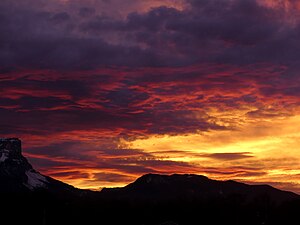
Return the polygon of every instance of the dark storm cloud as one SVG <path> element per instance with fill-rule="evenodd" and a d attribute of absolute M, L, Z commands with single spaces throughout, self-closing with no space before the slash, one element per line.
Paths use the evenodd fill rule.
<path fill-rule="evenodd" d="M 40 75 L 40 80 L 36 79 L 32 79 L 24 77 L 16 78 L 14 80 L 13 76 L 8 80 L 0 81 L 1 88 L 0 90 L 3 94 L 2 96 L 6 94 L 11 91 L 25 90 L 24 95 L 30 95 L 36 97 L 52 97 L 48 95 L 58 95 L 62 98 L 67 98 L 69 97 L 75 100 L 77 99 L 90 97 L 91 88 L 87 81 L 71 79 L 61 79 L 49 80 L 53 76 L 41 73 Z M 40 96 L 43 95 L 39 92 L 43 92 L 45 96 Z M 29 71 L 29 74 L 26 76 L 31 76 Z"/>
<path fill-rule="evenodd" d="M 118 146 L 118 142 L 113 138 L 102 138 L 100 137 L 92 143 L 91 142 L 78 139 L 78 140 L 56 142 L 52 143 L 46 143 L 43 145 L 35 147 L 30 147 L 26 148 L 25 152 L 31 155 L 36 155 L 40 154 L 49 159 L 72 159 L 82 161 L 86 160 L 92 162 L 97 162 L 98 160 L 95 155 L 101 160 L 106 161 L 107 158 L 115 159 L 117 160 L 121 159 L 126 161 L 128 158 L 137 160 L 138 159 L 148 159 L 154 157 L 150 154 L 138 149 L 130 149 L 122 148 Z"/>
<path fill-rule="evenodd" d="M 21 97 L 16 101 L 8 99 L 1 99 L 0 97 L 0 105 L 7 106 L 13 106 L 13 108 L 20 110 L 31 110 L 40 109 L 44 110 L 54 108 L 58 106 L 59 105 L 67 105 L 72 104 L 72 102 L 53 97 L 47 97 L 43 98 L 35 97 Z"/>
<path fill-rule="evenodd" d="M 138 136 L 142 136 L 148 134 L 174 134 L 187 133 L 213 129 L 214 130 L 227 129 L 212 122 L 211 123 L 193 116 L 190 119 L 188 116 L 189 112 L 183 114 L 184 112 L 178 112 L 154 113 L 155 112 L 149 114 L 148 112 L 129 115 L 112 114 L 111 112 L 107 112 L 94 110 L 82 110 L 78 109 L 68 110 L 57 110 L 47 111 L 43 108 L 40 110 L 29 109 L 27 105 L 26 108 L 31 111 L 15 111 L 11 109 L 0 109 L 1 116 L 0 123 L 5 127 L 11 127 L 11 129 L 1 129 L 0 134 L 5 135 L 16 133 L 20 134 L 27 130 L 28 133 L 32 132 L 36 134 L 40 133 L 46 135 L 54 134 L 58 132 L 66 132 L 76 130 L 91 130 L 95 129 L 116 130 L 111 134 L 123 136 L 130 136 L 135 134 Z M 33 106 L 39 103 L 35 101 L 34 103 L 29 103 Z M 50 107 L 50 101 L 44 106 Z M 45 102 L 46 98 L 41 101 Z M 40 102 L 38 107 L 41 107 Z M 121 129 L 120 133 L 117 132 Z M 47 127 L 47 129 L 42 128 Z"/>
<path fill-rule="evenodd" d="M 88 7 L 83 7 L 78 10 L 78 14 L 82 17 L 88 17 L 92 16 L 95 12 L 95 9 Z"/>
<path fill-rule="evenodd" d="M 51 22 L 55 23 L 53 24 L 58 24 L 63 23 L 69 20 L 70 18 L 69 14 L 65 12 L 59 12 L 61 13 L 57 13 L 51 16 L 50 21 Z"/>
<path fill-rule="evenodd" d="M 299 21 L 295 18 L 292 26 L 287 17 L 284 9 L 266 7 L 253 0 L 221 1 L 186 1 L 190 5 L 182 11 L 174 8 L 158 7 L 144 13 L 132 12 L 124 19 L 106 15 L 97 14 L 88 3 L 79 7 L 81 1 L 77 1 L 77 8 L 71 7 L 67 4 L 58 11 L 59 2 L 54 10 L 55 1 L 48 7 L 34 7 L 30 5 L 9 3 L 5 1 L 0 3 L 1 13 L 1 21 L 0 28 L 1 34 L 1 67 L 24 67 L 62 69 L 95 68 L 106 65 L 143 66 L 184 65 L 199 62 L 253 63 L 264 61 L 279 63 L 294 63 L 298 61 L 299 55 Z"/>
<path fill-rule="evenodd" d="M 149 97 L 148 93 L 138 92 L 134 90 L 131 90 L 127 88 L 119 88 L 121 89 L 116 89 L 109 92 L 107 94 L 105 97 L 110 101 L 106 104 L 108 104 L 108 108 L 110 106 L 118 108 L 127 107 L 131 104 L 133 105 L 136 103 L 144 101 L 148 99 Z"/>
<path fill-rule="evenodd" d="M 263 99 L 253 92 L 253 88 L 262 90 L 273 87 L 275 82 L 284 81 L 283 89 L 274 93 L 289 97 L 284 92 L 294 81 L 283 80 L 280 76 L 283 70 L 276 69 L 271 66 L 253 66 L 244 68 L 229 66 L 200 65 L 195 67 L 163 68 L 153 70 L 149 69 L 105 69 L 97 71 L 63 72 L 53 72 L 41 71 L 36 74 L 32 72 L 23 72 L 23 75 L 19 74 L 4 73 L 0 91 L 1 95 L 0 101 L 1 113 L 0 122 L 9 129 L 0 130 L 0 134 L 19 134 L 23 132 L 48 135 L 63 132 L 95 130 L 110 131 L 111 135 L 127 137 L 134 136 L 144 136 L 150 134 L 179 134 L 215 130 L 233 129 L 233 127 L 217 124 L 218 119 L 206 112 L 205 108 L 214 107 L 228 109 L 238 109 L 244 104 L 249 104 L 261 108 L 261 115 L 268 115 L 267 109 L 261 106 L 268 100 L 264 97 L 273 98 L 272 93 L 263 95 Z"/>
<path fill-rule="evenodd" d="M 52 168 L 67 167 L 71 168 L 73 167 L 75 168 L 81 166 L 81 164 L 80 163 L 72 162 L 60 161 L 56 161 L 50 158 L 40 158 L 30 157 L 31 156 L 27 157 L 30 163 L 33 163 L 31 164 L 35 165 L 36 169 L 42 171 L 46 169 L 47 168 Z"/>
<path fill-rule="evenodd" d="M 149 133 L 158 134 L 171 134 L 175 135 L 181 133 L 191 133 L 199 131 L 216 130 L 221 130 L 227 128 L 216 124 L 212 122 L 208 122 L 205 118 L 200 118 L 192 112 L 183 110 L 176 110 L 171 115 L 169 111 L 159 113 L 155 113 L 152 120 L 154 125 L 150 127 Z"/>
<path fill-rule="evenodd" d="M 82 154 L 82 152 L 80 152 L 80 147 L 81 149 L 84 145 L 79 141 L 77 142 L 64 142 L 49 144 L 45 146 L 33 147 L 25 149 L 27 153 L 35 154 L 42 153 L 50 159 L 53 158 L 67 158 L 80 159 L 84 160 L 85 159 L 89 159 L 87 155 Z M 85 151 L 91 150 L 87 146 L 87 148 Z"/>
<path fill-rule="evenodd" d="M 238 152 L 236 153 L 218 153 L 206 154 L 202 154 L 201 157 L 214 158 L 212 159 L 223 160 L 238 160 L 248 158 L 254 157 L 248 152 Z"/>
<path fill-rule="evenodd" d="M 182 89 L 178 86 L 171 92 L 167 91 L 166 87 L 182 83 L 197 82 L 196 78 L 185 71 L 181 80 L 179 75 L 172 80 L 173 75 L 163 75 L 155 77 L 156 73 L 146 71 L 132 71 L 125 75 L 120 75 L 118 71 L 93 71 L 77 75 L 73 73 L 59 74 L 60 73 L 49 74 L 41 72 L 37 75 L 27 72 L 15 79 L 9 74 L 3 75 L 8 78 L 0 82 L 2 89 L 0 90 L 2 97 L 0 98 L 1 114 L 0 120 L 2 125 L 13 127 L 14 132 L 27 130 L 34 133 L 53 134 L 57 132 L 66 132 L 75 130 L 104 129 L 116 130 L 115 135 L 130 136 L 133 132 L 138 135 L 155 134 L 167 134 L 187 133 L 213 129 L 226 129 L 212 121 L 207 121 L 208 116 L 203 113 L 201 117 L 199 113 L 186 108 L 177 108 L 179 103 L 173 96 L 184 94 L 191 86 Z M 10 129 L 0 130 L 1 134 L 10 133 Z M 153 74 L 153 79 L 148 80 L 148 76 Z"/>

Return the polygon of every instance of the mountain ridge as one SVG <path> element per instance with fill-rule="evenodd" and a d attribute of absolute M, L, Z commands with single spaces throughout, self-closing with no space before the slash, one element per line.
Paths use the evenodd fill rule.
<path fill-rule="evenodd" d="M 104 188 L 100 191 L 94 191 L 78 189 L 62 182 L 41 174 L 34 169 L 22 154 L 21 143 L 20 139 L 0 139 L 0 193 L 1 199 L 0 210 L 9 224 L 18 224 L 22 223 L 34 225 L 75 224 L 93 224 L 100 219 L 104 224 L 159 225 L 165 224 L 182 225 L 211 224 L 234 225 L 279 225 L 283 224 L 290 225 L 297 225 L 298 211 L 300 207 L 300 196 L 294 193 L 277 189 L 269 185 L 250 185 L 230 180 L 226 181 L 212 180 L 202 175 L 188 174 L 174 174 L 170 175 L 152 174 L 145 174 L 124 187 L 114 188 Z"/>
<path fill-rule="evenodd" d="M 269 195 L 270 200 L 275 203 L 281 203 L 290 200 L 300 198 L 298 194 L 288 191 L 277 189 L 269 185 L 250 185 L 232 180 L 222 181 L 209 179 L 208 177 L 202 175 L 190 174 L 174 174 L 168 175 L 154 174 L 146 174 L 140 177 L 135 181 L 121 188 L 105 188 L 101 191 L 107 194 L 117 195 L 117 193 L 124 198 L 129 197 L 143 198 L 144 199 L 151 198 L 170 199 L 173 197 L 181 197 L 179 196 L 202 198 L 226 198 L 234 194 L 247 195 L 248 201 L 255 199 L 256 195 Z"/>

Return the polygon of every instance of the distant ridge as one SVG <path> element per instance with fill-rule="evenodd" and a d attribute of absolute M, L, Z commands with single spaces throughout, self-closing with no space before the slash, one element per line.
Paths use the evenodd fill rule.
<path fill-rule="evenodd" d="M 268 185 L 249 185 L 230 180 L 228 181 L 221 181 L 213 180 L 201 175 L 189 174 L 175 174 L 171 175 L 147 174 L 139 178 L 134 182 L 122 188 L 105 188 L 101 191 L 104 193 L 111 194 L 114 196 L 131 197 L 148 199 L 147 198 L 167 199 L 178 198 L 183 196 L 189 198 L 199 198 L 203 199 L 216 198 L 226 198 L 235 195 L 243 196 L 248 201 L 253 201 L 260 196 L 264 196 L 274 203 L 280 203 L 294 199 L 300 198 L 300 196 L 292 192 L 280 190 Z"/>
<path fill-rule="evenodd" d="M 105 188 L 100 191 L 81 190 L 47 176 L 42 175 L 33 168 L 22 154 L 21 141 L 16 138 L 0 138 L 0 194 L 1 198 L 0 209 L 2 216 L 0 221 L 6 224 L 52 225 L 61 224 L 94 224 L 97 220 L 99 224 L 112 225 L 126 224 L 135 225 L 192 225 L 205 224 L 240 225 L 299 225 L 300 196 L 292 192 L 282 191 L 267 185 L 249 185 L 233 181 L 222 181 L 212 180 L 204 176 L 191 174 L 175 174 L 171 175 L 147 174 L 142 176 L 132 183 L 120 188 Z"/>

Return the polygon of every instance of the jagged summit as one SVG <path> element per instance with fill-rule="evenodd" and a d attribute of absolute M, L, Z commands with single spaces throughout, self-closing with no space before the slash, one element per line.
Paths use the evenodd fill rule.
<path fill-rule="evenodd" d="M 45 176 L 34 170 L 32 166 L 28 161 L 22 154 L 22 144 L 20 139 L 16 138 L 0 138 L 0 192 L 26 192 L 38 189 L 57 189 L 61 187 L 66 188 L 72 188 L 71 186 L 55 180 L 49 177 Z"/>
<path fill-rule="evenodd" d="M 0 138 L 0 179 L 3 184 L 1 186 L 1 190 L 6 191 L 21 191 L 32 190 L 37 188 L 46 187 L 49 182 L 46 177 L 35 171 L 31 165 L 27 160 L 22 154 L 21 140 L 17 138 Z"/>
<path fill-rule="evenodd" d="M 0 162 L 3 162 L 7 160 L 8 159 L 13 159 L 17 160 L 21 158 L 22 158 L 21 149 L 21 140 L 20 140 L 17 138 L 0 138 Z"/>

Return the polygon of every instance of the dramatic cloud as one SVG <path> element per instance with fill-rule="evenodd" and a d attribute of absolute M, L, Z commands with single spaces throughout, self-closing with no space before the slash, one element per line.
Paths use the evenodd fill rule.
<path fill-rule="evenodd" d="M 115 17 L 113 13 L 103 13 L 100 9 L 103 4 L 112 9 L 118 1 L 107 3 L 100 1 L 71 1 L 67 3 L 56 1 L 37 3 L 20 4 L 14 1 L 4 1 L 0 3 L 2 20 L 0 28 L 2 34 L 1 39 L 1 67 L 12 68 L 29 67 L 33 68 L 76 69 L 95 68 L 102 66 L 122 65 L 127 66 L 175 66 L 203 62 L 208 62 L 242 64 L 257 63 L 261 62 L 297 64 L 299 53 L 298 49 L 299 43 L 298 21 L 297 12 L 289 12 L 288 17 L 285 8 L 279 7 L 271 8 L 252 0 L 220 1 L 186 1 L 183 8 L 172 8 L 176 4 L 171 4 L 167 1 L 159 7 L 152 8 L 148 11 L 129 12 L 125 17 Z M 127 6 L 133 1 L 124 1 Z M 146 9 L 149 2 L 145 1 L 144 5 Z M 117 9 L 122 8 L 122 3 Z"/>
<path fill-rule="evenodd" d="M 247 158 L 252 157 L 249 153 L 250 152 L 243 152 L 239 153 L 217 153 L 207 154 L 203 154 L 203 157 L 205 157 L 221 160 L 235 160 Z"/>
<path fill-rule="evenodd" d="M 295 0 L 147 0 L 143 1 L 127 0 L 71 0 L 67 1 L 53 0 L 1 0 L 0 8 L 0 136 L 18 136 L 24 140 L 25 153 L 40 171 L 80 187 L 91 188 L 124 185 L 144 173 L 152 172 L 165 173 L 199 173 L 220 179 L 237 179 L 249 182 L 268 182 L 292 190 L 299 190 L 299 157 L 298 149 L 300 132 L 296 125 L 300 120 L 300 78 L 299 74 L 300 44 L 300 5 Z"/>

